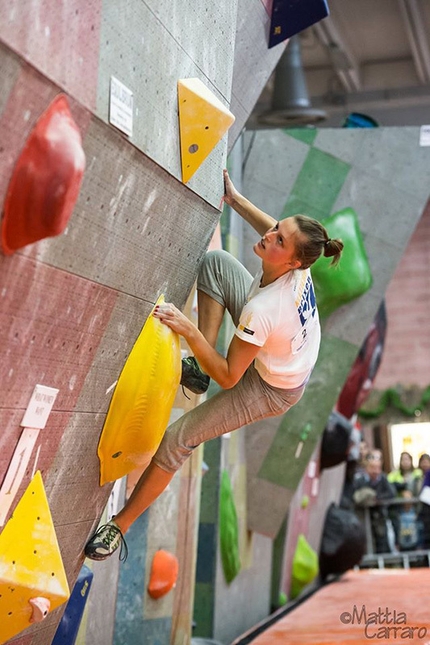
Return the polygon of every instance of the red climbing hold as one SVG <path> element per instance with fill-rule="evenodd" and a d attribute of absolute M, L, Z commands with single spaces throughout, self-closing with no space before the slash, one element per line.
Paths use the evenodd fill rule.
<path fill-rule="evenodd" d="M 78 197 L 85 167 L 85 155 L 82 147 L 80 131 L 73 119 L 66 96 L 60 93 L 41 116 L 32 131 L 18 160 L 9 185 L 5 201 L 2 231 L 2 246 L 5 254 L 11 254 L 18 249 L 36 241 L 62 233 L 66 227 Z"/>

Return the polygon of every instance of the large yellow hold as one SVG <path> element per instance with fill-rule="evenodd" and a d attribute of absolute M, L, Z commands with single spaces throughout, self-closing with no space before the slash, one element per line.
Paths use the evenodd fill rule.
<path fill-rule="evenodd" d="M 120 478 L 138 468 L 145 468 L 158 448 L 168 423 L 171 410 L 181 376 L 181 358 L 179 336 L 152 315 L 152 310 L 125 364 L 114 392 L 100 439 L 98 450 L 100 461 L 100 485 Z M 164 296 L 160 296 L 156 304 L 164 303 Z"/>
<path fill-rule="evenodd" d="M 181 155 L 182 179 L 185 184 L 191 177 L 228 130 L 235 120 L 234 116 L 202 81 L 196 78 L 178 80 L 178 99 Z"/>
<path fill-rule="evenodd" d="M 45 605 L 46 611 L 51 611 L 65 602 L 70 597 L 70 592 L 42 479 L 40 472 L 37 472 L 18 504 L 13 514 L 0 535 L 0 645 L 42 618 L 37 615 L 34 605 Z"/>

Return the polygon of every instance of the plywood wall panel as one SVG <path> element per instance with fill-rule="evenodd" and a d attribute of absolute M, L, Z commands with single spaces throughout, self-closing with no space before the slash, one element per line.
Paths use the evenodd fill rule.
<path fill-rule="evenodd" d="M 75 407 L 76 412 L 106 412 L 112 396 L 115 384 L 118 379 L 127 358 L 154 304 L 121 294 L 119 294 L 102 339 L 85 378 L 85 382 Z"/>
<path fill-rule="evenodd" d="M 253 0 L 251 5 L 245 0 L 219 4 L 207 3 L 198 9 L 192 4 L 134 0 L 119 4 L 110 0 L 93 0 L 89 3 L 46 0 L 26 0 L 25 5 L 16 3 L 0 9 L 0 39 L 80 102 L 107 122 L 109 118 L 109 82 L 113 74 L 134 93 L 134 130 L 131 139 L 134 145 L 180 180 L 180 160 L 178 134 L 176 83 L 179 78 L 198 77 L 235 113 L 236 121 L 230 132 L 229 147 L 234 143 L 283 51 L 284 44 L 268 50 L 269 13 L 262 0 Z M 220 171 L 225 164 L 226 138 L 215 149 L 189 184 L 190 188 L 214 206 L 218 206 L 222 185 Z"/>
<path fill-rule="evenodd" d="M 179 305 L 183 305 L 218 220 L 219 212 L 207 204 L 133 147 L 109 127 L 94 118 L 85 137 L 84 146 L 87 157 L 87 168 L 78 201 L 66 232 L 61 236 L 42 241 L 22 251 L 29 256 L 134 296 L 141 297 L 154 301 L 159 293 L 164 292 Z"/>
<path fill-rule="evenodd" d="M 27 633 L 23 636 L 20 636 L 16 639 L 11 640 L 10 643 L 13 643 L 13 645 L 31 645 L 32 641 L 32 636 Z"/>
<path fill-rule="evenodd" d="M 132 143 L 157 163 L 181 181 L 177 107 L 177 82 L 180 78 L 199 77 L 229 108 L 235 38 L 236 2 L 204 6 L 198 15 L 195 7 L 182 3 L 162 7 L 155 3 L 145 3 L 138 0 L 119 4 L 110 0 L 83 3 L 79 0 L 55 2 L 51 0 L 28 0 L 24 3 L 0 10 L 0 40 L 87 108 L 109 123 L 109 80 L 113 74 L 132 91 L 134 96 L 134 118 Z M 222 169 L 226 161 L 227 140 L 226 136 L 204 162 L 189 186 L 214 206 L 218 206 L 222 188 Z"/>
<path fill-rule="evenodd" d="M 48 107 L 56 95 L 61 91 L 59 87 L 54 85 L 4 46 L 0 45 L 0 83 L 2 87 L 0 119 L 0 202 L 3 203 L 12 173 L 24 146 L 31 132 L 39 118 Z M 88 126 L 91 114 L 72 98 L 68 96 L 70 107 L 75 121 L 83 137 Z"/>
<path fill-rule="evenodd" d="M 57 409 L 73 409 L 87 373 L 95 355 L 117 297 L 115 293 L 111 290 L 73 275 L 17 255 L 6 258 L 0 255 L 0 270 L 1 318 L 0 333 L 2 345 L 6 348 L 0 367 L 1 388 L 0 393 L 0 407 L 17 407 L 25 409 L 35 385 L 39 383 L 60 389 L 56 402 Z"/>
<path fill-rule="evenodd" d="M 182 645 L 190 640 L 192 632 L 192 623 L 196 565 L 197 544 L 200 504 L 201 482 L 203 447 L 194 451 L 190 459 L 184 465 L 181 471 L 180 491 L 178 497 L 178 506 L 181 510 L 178 517 L 178 525 L 176 543 L 176 553 L 179 563 L 179 571 L 177 583 L 175 588 L 171 637 L 171 645 Z"/>
<path fill-rule="evenodd" d="M 2 481 L 6 472 L 15 449 L 22 432 L 22 428 L 20 425 L 23 415 L 23 411 L 12 408 L 8 408 L 6 409 L 0 409 L 0 422 L 2 430 L 0 433 L 0 482 Z"/>
<path fill-rule="evenodd" d="M 108 488 L 101 494 L 104 500 L 100 501 L 101 490 L 98 484 L 99 467 L 97 453 L 98 440 L 104 423 L 105 415 L 87 414 L 73 414 L 69 412 L 53 412 L 50 416 L 46 427 L 40 431 L 26 470 L 9 510 L 6 520 L 10 517 L 15 507 L 30 482 L 35 471 L 40 469 L 47 492 L 55 526 L 86 522 L 93 525 L 96 513 L 101 514 Z M 0 482 L 6 472 L 23 429 L 19 426 L 23 413 L 0 410 L 0 419 L 3 429 L 1 446 L 2 450 L 0 465 Z"/>
<path fill-rule="evenodd" d="M 0 74 L 2 87 L 2 91 L 0 94 L 0 118 L 7 103 L 9 95 L 20 73 L 21 67 L 21 62 L 17 56 L 10 54 L 7 48 L 0 43 Z"/>
<path fill-rule="evenodd" d="M 101 15 L 101 0 L 22 0 L 0 4 L 0 39 L 49 78 L 89 108 L 95 108 L 96 89 L 98 68 L 99 38 Z"/>
<path fill-rule="evenodd" d="M 45 484 L 54 521 L 57 526 L 92 522 L 101 515 L 106 500 L 101 498 L 105 498 L 111 486 L 105 485 L 103 496 L 99 484 L 99 462 L 97 454 L 97 447 L 104 420 L 104 415 L 76 413 L 70 417 L 67 425 L 63 425 L 63 432 L 61 442 L 46 472 L 45 479 Z M 78 558 L 85 540 L 82 536 L 74 548 L 74 558 Z M 77 526 L 76 531 L 80 534 L 80 530 Z"/>

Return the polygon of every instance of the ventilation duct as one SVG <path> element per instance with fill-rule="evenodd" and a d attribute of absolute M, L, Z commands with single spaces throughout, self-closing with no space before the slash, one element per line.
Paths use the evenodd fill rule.
<path fill-rule="evenodd" d="M 312 125 L 324 120 L 328 117 L 324 111 L 312 108 L 309 99 L 301 57 L 301 49 L 299 35 L 291 37 L 286 48 L 275 69 L 274 85 L 271 110 L 260 115 L 259 122 L 262 124 L 280 127 L 292 127 L 296 125 Z"/>

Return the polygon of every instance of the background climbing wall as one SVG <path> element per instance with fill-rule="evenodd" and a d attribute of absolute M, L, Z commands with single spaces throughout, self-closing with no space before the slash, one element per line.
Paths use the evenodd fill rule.
<path fill-rule="evenodd" d="M 318 550 L 326 509 L 331 501 L 338 501 L 342 484 L 343 466 L 318 473 L 318 441 L 344 382 L 392 276 L 423 213 L 429 194 L 429 149 L 419 147 L 419 128 L 394 128 L 373 130 L 288 130 L 246 132 L 237 145 L 243 146 L 243 192 L 260 207 L 279 218 L 301 211 L 320 220 L 349 205 L 357 212 L 374 281 L 371 289 L 355 301 L 342 307 L 324 321 L 321 355 L 303 400 L 282 418 L 269 419 L 252 425 L 235 434 L 234 463 L 228 461 L 232 450 L 231 437 L 204 446 L 204 459 L 211 463 L 212 471 L 203 482 L 201 518 L 196 589 L 196 634 L 229 642 L 251 626 L 242 614 L 244 596 L 256 624 L 264 607 L 276 606 L 280 589 L 289 594 L 292 558 L 300 531 L 307 536 L 312 547 Z M 220 562 L 218 505 L 220 469 L 229 464 L 240 528 L 244 522 L 254 532 L 251 548 L 241 550 L 243 568 L 231 584 L 227 586 Z M 257 235 L 248 227 L 244 227 L 244 261 L 252 272 L 258 268 L 258 259 L 251 253 Z M 242 486 L 241 463 L 246 463 L 247 491 Z M 273 575 L 278 577 L 278 587 L 271 590 Z M 310 502 L 305 508 L 301 506 L 305 492 Z M 310 433 L 301 434 L 307 423 L 311 424 Z M 269 571 L 268 562 L 273 562 L 273 569 Z"/>
<path fill-rule="evenodd" d="M 276 217 L 283 217 L 300 211 L 320 219 L 349 206 L 356 211 L 373 277 L 373 286 L 369 291 L 351 303 L 338 309 L 323 325 L 323 341 L 317 365 L 304 397 L 282 420 L 251 425 L 246 433 L 249 494 L 248 520 L 250 528 L 274 537 L 278 531 L 295 489 L 336 400 L 350 367 L 371 323 L 391 277 L 404 251 L 428 199 L 429 163 L 429 147 L 420 147 L 419 128 L 379 128 L 374 130 L 314 130 L 280 131 L 246 133 L 244 140 L 246 161 L 244 176 L 244 192 L 262 208 Z M 311 423 L 312 429 L 305 441 L 299 457 L 295 458 L 302 430 L 306 423 Z M 249 268 L 255 267 L 255 258 L 248 255 Z M 252 236 L 244 248 L 252 248 Z"/>
<path fill-rule="evenodd" d="M 36 382 L 60 389 L 46 428 L 41 432 L 9 513 L 24 491 L 36 466 L 41 470 L 71 588 L 83 563 L 82 547 L 100 517 L 112 486 L 98 487 L 97 445 L 114 385 L 144 321 L 160 293 L 183 308 L 217 222 L 228 136 L 216 147 L 186 187 L 181 183 L 177 107 L 177 79 L 195 77 L 200 79 L 229 108 L 233 92 L 239 105 L 235 139 L 284 48 L 268 51 L 265 40 L 269 18 L 264 2 L 202 3 L 199 12 L 183 0 L 173 3 L 132 0 L 123 6 L 111 0 L 46 0 L 28 0 L 0 7 L 0 195 L 2 204 L 16 161 L 36 121 L 59 91 L 66 92 L 73 116 L 81 132 L 87 165 L 79 197 L 65 234 L 23 248 L 10 257 L 1 256 L 1 338 L 4 357 L 1 363 L 0 417 L 2 421 L 0 479 L 5 476 L 21 433 L 20 422 Z M 178 552 L 183 568 L 180 579 L 187 587 L 160 608 L 147 604 L 144 613 L 148 634 L 156 634 L 156 621 L 163 620 L 164 637 L 169 627 L 178 644 L 190 634 L 194 562 L 187 549 L 194 550 L 200 473 L 198 463 L 190 462 L 189 469 L 161 504 L 179 505 L 186 501 L 189 514 L 172 513 L 169 527 L 179 538 L 169 546 Z M 129 138 L 109 124 L 109 83 L 113 75 L 133 93 L 133 132 Z M 80 640 L 89 644 L 98 642 L 101 616 L 103 637 L 121 639 L 122 624 L 115 625 L 114 594 L 109 598 L 111 612 L 100 611 L 104 603 L 87 613 Z M 57 611 L 13 641 L 22 645 L 50 644 L 62 611 Z M 110 583 L 110 589 L 127 585 L 126 572 L 119 576 L 117 562 L 96 566 L 91 603 Z M 143 518 L 143 549 L 160 527 Z M 140 593 L 145 596 L 146 561 L 142 560 Z M 258 52 L 259 73 L 255 77 L 255 59 L 245 52 Z M 188 405 L 178 393 L 177 409 Z"/>
<path fill-rule="evenodd" d="M 381 390 L 401 384 L 418 386 L 425 389 L 430 383 L 429 367 L 430 361 L 430 347 L 427 334 L 427 322 L 430 317 L 430 256 L 429 252 L 430 240 L 430 203 L 429 201 L 408 245 L 407 251 L 399 264 L 387 290 L 386 299 L 389 321 L 385 348 L 380 369 L 375 381 L 375 389 Z"/>

